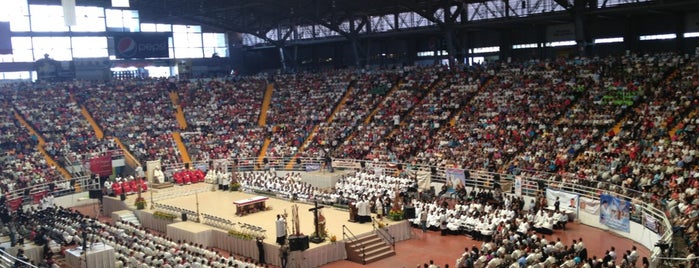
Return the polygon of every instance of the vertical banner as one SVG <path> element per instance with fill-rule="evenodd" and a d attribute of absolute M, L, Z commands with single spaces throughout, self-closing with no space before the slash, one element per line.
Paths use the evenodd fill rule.
<path fill-rule="evenodd" d="M 460 184 L 465 187 L 465 177 L 464 170 L 462 169 L 446 169 L 446 182 L 445 182 L 449 189 L 456 189 L 456 186 Z"/>
<path fill-rule="evenodd" d="M 0 22 L 0 54 L 12 54 L 11 33 L 10 27 L 10 23 L 8 22 Z"/>
<path fill-rule="evenodd" d="M 522 178 L 521 176 L 517 176 L 516 178 L 515 176 L 514 188 L 514 192 L 516 196 L 521 197 L 522 195 Z"/>
<path fill-rule="evenodd" d="M 611 228 L 616 230 L 628 232 L 630 231 L 630 211 L 631 205 L 630 201 L 626 201 L 609 195 L 602 194 L 600 197 L 600 223 L 606 225 Z"/>
<path fill-rule="evenodd" d="M 61 2 L 63 10 L 64 22 L 66 26 L 73 26 L 77 25 L 76 16 L 76 1 L 74 0 L 61 0 Z"/>

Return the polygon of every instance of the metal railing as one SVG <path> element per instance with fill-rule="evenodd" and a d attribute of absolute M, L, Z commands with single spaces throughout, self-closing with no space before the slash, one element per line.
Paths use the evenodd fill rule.
<path fill-rule="evenodd" d="M 30 263 L 19 259 L 5 251 L 4 249 L 0 248 L 0 267 L 3 268 L 34 268 L 38 267 Z"/>
<path fill-rule="evenodd" d="M 375 232 L 381 236 L 384 240 L 385 241 L 389 242 L 393 250 L 395 251 L 395 237 L 390 234 L 387 229 L 381 228 L 378 226 L 379 222 L 373 217 L 372 218 L 372 226 Z"/>
<path fill-rule="evenodd" d="M 362 264 L 366 264 L 366 259 L 365 246 L 364 242 L 359 241 L 359 239 L 351 232 L 347 226 L 343 224 L 342 226 L 343 230 L 343 240 L 345 240 L 351 242 L 356 242 L 360 243 L 361 248 L 361 252 Z"/>

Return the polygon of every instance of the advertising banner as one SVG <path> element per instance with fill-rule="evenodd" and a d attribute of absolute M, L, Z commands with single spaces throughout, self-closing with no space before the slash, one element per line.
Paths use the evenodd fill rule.
<path fill-rule="evenodd" d="M 111 155 L 103 155 L 105 156 L 100 156 L 94 157 L 89 160 L 89 164 L 90 170 L 93 173 L 97 174 L 102 177 L 106 177 L 112 175 L 112 162 Z"/>
<path fill-rule="evenodd" d="M 599 214 L 600 204 L 599 200 L 591 199 L 593 198 L 582 197 L 582 195 L 579 199 L 579 207 L 581 211 L 584 211 L 590 214 L 597 215 Z"/>
<path fill-rule="evenodd" d="M 602 194 L 600 197 L 600 223 L 606 225 L 611 228 L 616 230 L 628 232 L 630 231 L 630 211 L 631 205 L 630 201 L 626 201 L 609 195 Z"/>
<path fill-rule="evenodd" d="M 563 211 L 564 210 L 569 210 L 576 211 L 578 204 L 579 195 L 562 191 L 559 191 L 550 189 L 546 189 L 546 195 L 547 203 L 549 207 L 553 207 L 556 201 L 557 197 L 559 201 L 559 209 Z"/>
<path fill-rule="evenodd" d="M 168 39 L 172 35 L 169 33 L 113 33 L 114 42 L 115 56 L 118 58 L 126 59 L 139 58 L 165 58 L 169 57 L 169 52 Z"/>

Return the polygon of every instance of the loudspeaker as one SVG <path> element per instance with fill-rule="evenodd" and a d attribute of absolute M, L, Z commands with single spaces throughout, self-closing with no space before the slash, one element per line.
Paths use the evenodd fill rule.
<path fill-rule="evenodd" d="M 405 207 L 404 210 L 404 219 L 412 219 L 416 218 L 416 212 L 414 207 Z"/>
<path fill-rule="evenodd" d="M 103 194 L 101 190 L 97 189 L 98 190 L 89 190 L 89 198 L 92 199 L 101 199 Z"/>
<path fill-rule="evenodd" d="M 289 243 L 289 249 L 292 251 L 301 251 L 305 250 L 309 248 L 309 237 L 305 235 L 303 236 L 290 236 L 288 237 Z"/>
<path fill-rule="evenodd" d="M 190 163 L 185 163 L 185 169 L 188 170 L 190 169 Z"/>
<path fill-rule="evenodd" d="M 183 222 L 187 221 L 187 213 L 183 213 L 185 212 L 181 213 L 181 219 Z"/>
<path fill-rule="evenodd" d="M 121 193 L 120 198 L 121 201 L 125 201 L 126 197 L 125 193 Z"/>

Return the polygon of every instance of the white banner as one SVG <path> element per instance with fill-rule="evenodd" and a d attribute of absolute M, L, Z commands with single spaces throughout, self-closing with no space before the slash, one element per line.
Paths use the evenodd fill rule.
<path fill-rule="evenodd" d="M 76 14 L 76 1 L 74 0 L 62 0 L 61 2 L 63 10 L 64 22 L 66 26 L 73 26 L 77 25 Z"/>
<path fill-rule="evenodd" d="M 514 192 L 516 196 L 521 197 L 522 195 L 522 178 L 519 176 L 518 175 L 515 179 L 514 186 Z"/>
<path fill-rule="evenodd" d="M 338 160 L 334 159 L 333 158 L 332 163 L 333 168 L 348 168 L 357 169 L 361 168 L 360 162 L 352 161 Z"/>
<path fill-rule="evenodd" d="M 431 175 L 430 171 L 425 171 L 419 170 L 421 171 L 415 171 L 412 175 L 416 177 L 417 179 L 418 185 L 418 189 L 423 191 L 425 190 L 429 190 L 431 185 Z"/>
<path fill-rule="evenodd" d="M 590 214 L 597 215 L 599 214 L 600 204 L 599 200 L 597 200 L 581 196 L 579 199 L 579 206 L 580 210 L 584 211 Z"/>
<path fill-rule="evenodd" d="M 556 201 L 557 197 L 559 201 L 559 210 L 570 210 L 577 211 L 578 201 L 579 195 L 561 191 L 559 191 L 550 189 L 546 189 L 546 195 L 547 203 L 549 207 L 553 207 Z"/>

